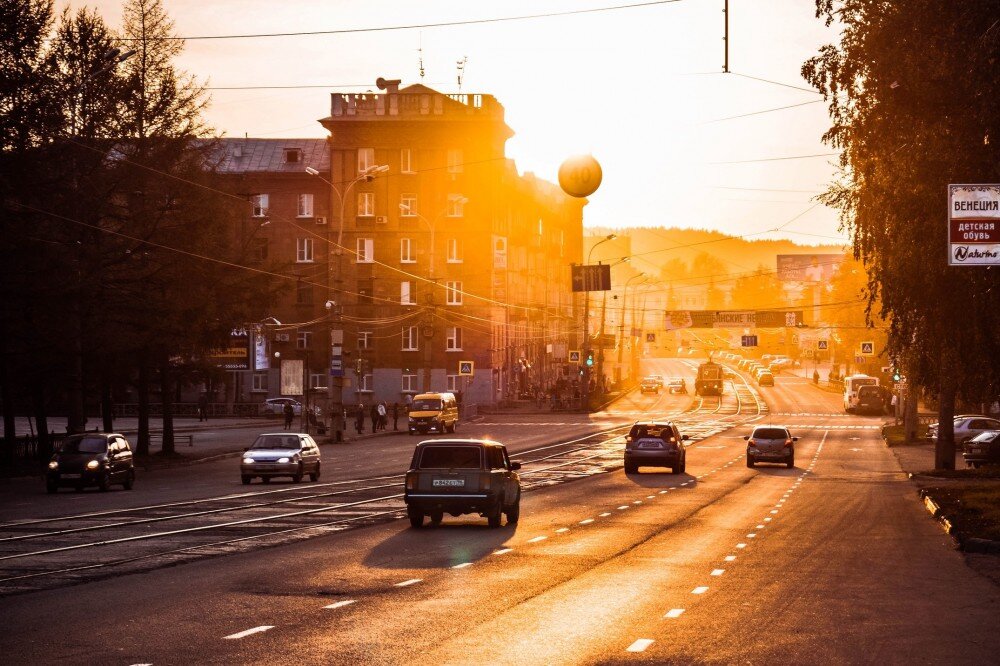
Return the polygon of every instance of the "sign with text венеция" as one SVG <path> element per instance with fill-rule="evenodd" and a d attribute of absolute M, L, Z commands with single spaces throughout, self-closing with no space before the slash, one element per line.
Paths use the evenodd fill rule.
<path fill-rule="evenodd" d="M 1000 184 L 951 184 L 948 191 L 949 256 L 948 265 L 955 266 L 1000 265 Z"/>

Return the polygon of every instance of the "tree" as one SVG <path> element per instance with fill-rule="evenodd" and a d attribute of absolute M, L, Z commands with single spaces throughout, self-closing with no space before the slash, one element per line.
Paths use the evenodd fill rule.
<path fill-rule="evenodd" d="M 880 300 L 879 312 L 889 323 L 888 347 L 891 357 L 907 356 L 911 383 L 936 389 L 940 399 L 940 430 L 935 464 L 939 468 L 954 467 L 953 415 L 956 398 L 977 399 L 1000 394 L 1000 312 L 995 306 L 1000 277 L 998 271 L 979 268 L 951 268 L 946 265 L 943 249 L 946 186 L 950 183 L 1000 182 L 1000 120 L 995 101 L 1000 93 L 1000 6 L 993 0 L 942 3 L 935 0 L 817 0 L 817 17 L 842 26 L 840 44 L 825 46 L 803 66 L 803 74 L 826 98 L 832 123 L 823 140 L 841 151 L 839 180 L 822 196 L 825 203 L 839 209 L 843 226 L 853 235 L 854 252 L 867 268 L 869 309 Z"/>

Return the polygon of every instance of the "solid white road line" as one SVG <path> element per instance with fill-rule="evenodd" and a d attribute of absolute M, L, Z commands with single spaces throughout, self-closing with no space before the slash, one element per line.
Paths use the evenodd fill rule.
<path fill-rule="evenodd" d="M 224 639 L 229 640 L 234 640 L 243 638 L 255 634 L 265 632 L 275 627 L 271 625 L 265 625 L 256 627 L 240 632 L 225 636 Z"/>
<path fill-rule="evenodd" d="M 694 588 L 691 593 L 694 594 L 703 594 L 709 590 L 708 586 L 700 586 L 695 588 Z"/>
<path fill-rule="evenodd" d="M 405 587 L 413 585 L 418 583 L 422 581 L 422 579 L 410 579 L 396 584 L 393 586 L 400 587 Z"/>
<path fill-rule="evenodd" d="M 654 643 L 654 640 L 650 639 L 638 639 L 626 649 L 627 652 L 641 652 L 645 651 L 648 647 Z"/>
<path fill-rule="evenodd" d="M 663 618 L 676 618 L 684 613 L 685 609 L 676 608 L 670 610 Z"/>
<path fill-rule="evenodd" d="M 355 603 L 355 600 L 343 600 L 323 607 L 326 609 L 336 609 L 344 607 Z"/>

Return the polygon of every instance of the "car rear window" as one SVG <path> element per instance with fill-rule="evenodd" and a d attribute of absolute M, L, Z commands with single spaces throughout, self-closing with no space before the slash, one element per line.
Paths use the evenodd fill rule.
<path fill-rule="evenodd" d="M 668 425 L 647 424 L 645 425 L 634 425 L 630 432 L 630 436 L 634 439 L 649 438 L 662 438 L 665 434 L 667 438 L 672 437 L 672 431 Z"/>
<path fill-rule="evenodd" d="M 420 459 L 419 468 L 424 469 L 481 469 L 481 448 L 474 446 L 427 446 L 423 451 Z"/>
<path fill-rule="evenodd" d="M 788 437 L 787 431 L 781 428 L 759 428 L 753 432 L 753 438 L 768 439 L 784 439 Z"/>

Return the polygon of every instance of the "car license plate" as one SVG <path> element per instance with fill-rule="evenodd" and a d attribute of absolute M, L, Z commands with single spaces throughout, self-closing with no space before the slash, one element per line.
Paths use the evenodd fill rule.
<path fill-rule="evenodd" d="M 61 478 L 64 479 L 78 479 L 82 477 L 82 475 L 78 473 L 63 473 L 65 474 L 61 474 Z"/>
<path fill-rule="evenodd" d="M 465 483 L 465 479 L 433 479 L 432 484 L 433 487 L 464 487 Z"/>
<path fill-rule="evenodd" d="M 640 449 L 657 449 L 662 448 L 662 442 L 654 440 L 647 441 L 643 440 L 645 441 L 640 441 L 639 446 Z"/>
<path fill-rule="evenodd" d="M 969 451 L 971 455 L 972 454 L 980 454 L 982 453 L 982 449 L 978 447 L 970 447 Z"/>

